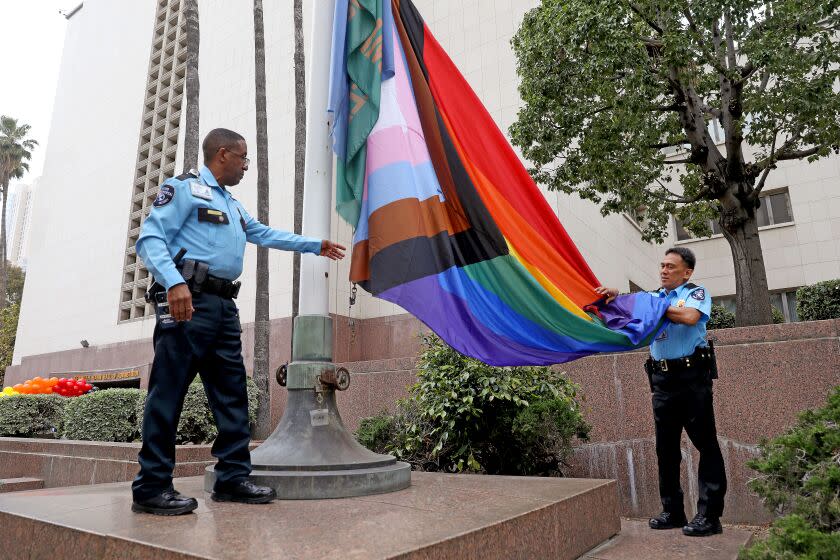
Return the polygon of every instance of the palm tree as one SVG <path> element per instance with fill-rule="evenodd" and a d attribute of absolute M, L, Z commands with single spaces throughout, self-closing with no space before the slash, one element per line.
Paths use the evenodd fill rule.
<path fill-rule="evenodd" d="M 184 171 L 197 167 L 198 159 L 199 131 L 199 94 L 200 86 L 198 70 L 200 38 L 200 32 L 198 6 L 198 0 L 184 0 L 184 10 L 186 22 L 187 43 L 186 48 L 187 52 L 186 65 L 186 102 L 184 152 Z"/>
<path fill-rule="evenodd" d="M 270 424 L 270 400 L 268 379 L 270 326 L 269 319 L 269 283 L 268 250 L 262 247 L 257 248 L 257 276 L 254 343 L 254 359 L 253 378 L 259 390 L 258 410 L 254 435 L 255 439 L 264 439 L 271 433 Z M 265 57 L 265 44 L 262 0 L 254 0 L 255 79 L 256 105 L 257 194 L 258 221 L 269 224 L 269 187 Z"/>
<path fill-rule="evenodd" d="M 295 95 L 295 164 L 294 187 L 294 233 L 302 234 L 303 197 L 305 162 L 306 107 L 305 100 L 305 67 L 302 4 L 302 0 L 294 0 L 293 6 L 294 34 L 294 73 Z M 300 279 L 300 270 L 301 254 L 296 252 L 293 257 L 293 277 L 292 316 L 293 320 L 299 313 Z"/>
<path fill-rule="evenodd" d="M 7 291 L 6 244 L 6 215 L 9 181 L 13 178 L 19 179 L 30 169 L 26 161 L 31 160 L 31 152 L 38 143 L 34 139 L 26 138 L 30 130 L 30 125 L 24 124 L 19 125 L 16 119 L 3 115 L 0 119 L 0 196 L 2 196 L 2 206 L 0 222 L 0 294 L 6 295 Z M 6 297 L 0 297 L 0 309 L 6 308 L 7 303 Z"/>

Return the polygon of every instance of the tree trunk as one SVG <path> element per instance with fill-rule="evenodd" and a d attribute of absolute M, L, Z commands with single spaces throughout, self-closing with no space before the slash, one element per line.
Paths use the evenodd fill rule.
<path fill-rule="evenodd" d="M 294 34 L 294 71 L 295 93 L 295 164 L 294 187 L 294 233 L 302 234 L 303 195 L 305 164 L 306 109 L 305 98 L 305 65 L 303 27 L 302 0 L 294 0 L 293 6 Z M 292 314 L 293 320 L 299 313 L 300 281 L 300 268 L 301 254 L 295 251 L 293 258 L 293 277 Z"/>
<path fill-rule="evenodd" d="M 269 379 L 269 345 L 270 335 L 269 312 L 269 280 L 268 249 L 260 246 L 257 251 L 257 284 L 256 288 L 253 378 L 260 392 L 258 404 L 257 420 L 253 437 L 257 439 L 265 439 L 271 434 Z M 262 0 L 254 0 L 255 80 L 256 101 L 257 194 L 258 220 L 265 224 L 269 224 L 269 187 L 265 55 L 265 48 Z"/>
<path fill-rule="evenodd" d="M 184 8 L 185 14 L 187 38 L 186 79 L 186 105 L 184 151 L 184 171 L 198 168 L 199 126 L 199 94 L 200 86 L 198 70 L 199 60 L 200 32 L 198 5 L 198 0 L 185 0 Z"/>
<path fill-rule="evenodd" d="M 733 259 L 736 284 L 736 326 L 746 326 L 772 324 L 772 315 L 767 278 L 757 223 L 754 213 L 745 208 L 742 203 L 732 204 L 736 197 L 730 194 L 722 200 L 721 229 L 730 246 Z"/>
<path fill-rule="evenodd" d="M 3 177 L 2 182 L 2 215 L 0 219 L 0 310 L 7 308 L 7 288 L 8 284 L 7 253 L 6 246 L 7 242 L 6 227 L 6 219 L 7 201 L 9 189 L 8 180 Z"/>

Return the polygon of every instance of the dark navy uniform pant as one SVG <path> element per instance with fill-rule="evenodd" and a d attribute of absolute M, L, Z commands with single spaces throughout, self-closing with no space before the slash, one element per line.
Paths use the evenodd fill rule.
<path fill-rule="evenodd" d="M 652 381 L 654 391 L 652 397 L 655 422 L 656 450 L 658 459 L 659 487 L 663 510 L 681 515 L 684 511 L 683 494 L 680 484 L 680 473 L 681 455 L 680 443 L 683 428 L 699 452 L 697 512 L 707 517 L 718 518 L 722 515 L 727 484 L 723 459 L 717 439 L 712 397 L 712 384 L 705 371 L 690 371 L 674 374 L 653 374 Z"/>
<path fill-rule="evenodd" d="M 155 352 L 143 417 L 142 446 L 139 456 L 140 470 L 132 485 L 135 499 L 144 500 L 155 496 L 172 487 L 172 478 L 175 461 L 176 431 L 188 387 L 198 373 L 201 377 L 218 430 L 218 435 L 212 447 L 212 453 L 218 460 L 216 467 L 217 484 L 235 482 L 248 476 L 251 471 L 249 447 L 250 437 L 247 403 L 246 374 L 241 353 L 241 331 L 236 304 L 231 300 L 208 294 L 193 294 L 194 313 L 190 321 L 178 323 L 174 328 L 164 329 L 157 325 L 153 336 Z"/>

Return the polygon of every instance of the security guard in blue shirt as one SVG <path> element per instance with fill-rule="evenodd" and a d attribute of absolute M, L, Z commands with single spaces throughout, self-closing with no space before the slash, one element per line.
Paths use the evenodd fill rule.
<path fill-rule="evenodd" d="M 217 478 L 212 496 L 213 500 L 263 504 L 275 498 L 273 489 L 254 485 L 248 479 L 251 469 L 249 446 L 250 436 L 247 405 L 246 374 L 241 352 L 241 329 L 235 299 L 238 291 L 246 241 L 271 248 L 319 254 L 335 260 L 344 258 L 344 247 L 331 241 L 304 237 L 268 227 L 255 220 L 226 188 L 240 183 L 249 164 L 244 137 L 225 128 L 212 130 L 203 141 L 205 168 L 164 181 L 141 230 L 135 249 L 155 279 L 149 294 L 154 301 L 158 317 L 153 340 L 155 349 L 143 419 L 140 470 L 132 485 L 134 511 L 163 515 L 180 515 L 196 509 L 197 501 L 177 493 L 171 483 L 175 460 L 176 431 L 186 392 L 196 373 L 200 375 L 219 431 L 211 451 L 218 461 L 215 467 Z"/>
<path fill-rule="evenodd" d="M 703 287 L 689 282 L 697 260 L 689 249 L 678 247 L 667 250 L 660 267 L 661 288 L 655 294 L 671 303 L 666 313 L 669 323 L 650 346 L 651 355 L 645 365 L 651 385 L 659 475 L 659 489 L 664 511 L 648 522 L 652 529 L 668 529 L 681 527 L 684 534 L 690 536 L 706 536 L 722 532 L 721 521 L 727 484 L 723 460 L 717 439 L 712 398 L 712 379 L 718 377 L 713 347 L 706 341 L 706 325 L 711 313 L 711 298 Z M 699 452 L 697 516 L 688 524 L 684 511 L 683 494 L 680 484 L 681 436 L 683 428 Z M 597 291 L 611 298 L 618 294 L 617 290 L 600 287 Z"/>

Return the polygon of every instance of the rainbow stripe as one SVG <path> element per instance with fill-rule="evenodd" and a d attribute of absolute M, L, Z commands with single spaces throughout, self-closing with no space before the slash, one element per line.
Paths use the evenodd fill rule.
<path fill-rule="evenodd" d="M 568 361 L 597 352 L 623 351 L 648 344 L 664 325 L 665 301 L 646 293 L 621 296 L 606 306 L 595 292 L 598 281 L 490 115 L 433 36 L 410 0 L 383 0 L 384 32 L 392 65 L 382 72 L 378 120 L 367 137 L 363 193 L 353 243 L 350 279 L 378 297 L 396 303 L 420 319 L 455 349 L 493 365 L 542 365 Z M 337 29 L 333 47 L 333 89 L 349 89 L 343 43 L 344 29 Z M 335 125 L 336 151 L 343 154 L 350 114 L 338 101 L 330 108 L 338 117 Z M 347 0 L 338 1 L 336 23 L 347 20 Z"/>

